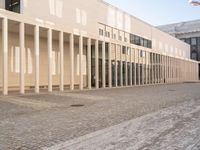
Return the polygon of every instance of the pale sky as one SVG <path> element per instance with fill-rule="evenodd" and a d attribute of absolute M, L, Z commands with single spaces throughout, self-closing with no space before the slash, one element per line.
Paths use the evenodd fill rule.
<path fill-rule="evenodd" d="M 185 21 L 192 20 L 200 19 L 200 6 L 191 6 L 188 2 L 188 0 L 104 0 L 115 6 L 141 19 L 146 22 L 151 24 L 155 26 Z"/>

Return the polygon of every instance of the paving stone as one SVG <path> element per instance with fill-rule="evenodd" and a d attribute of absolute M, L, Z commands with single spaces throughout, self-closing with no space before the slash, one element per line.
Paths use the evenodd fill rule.
<path fill-rule="evenodd" d="M 65 93 L 56 92 L 37 95 L 33 94 L 29 94 L 21 96 L 19 95 L 12 95 L 5 98 L 1 95 L 0 100 L 0 146 L 3 149 L 15 149 L 21 146 L 25 146 L 25 148 L 34 149 L 36 148 L 49 147 L 58 143 L 82 136 L 130 120 L 154 112 L 177 105 L 186 101 L 195 100 L 200 99 L 200 83 L 189 83 L 187 84 L 161 85 L 144 87 L 122 88 L 109 89 L 75 92 L 63 92 Z M 83 104 L 83 107 L 70 107 L 74 104 Z M 16 101 L 12 102 L 13 98 Z"/>

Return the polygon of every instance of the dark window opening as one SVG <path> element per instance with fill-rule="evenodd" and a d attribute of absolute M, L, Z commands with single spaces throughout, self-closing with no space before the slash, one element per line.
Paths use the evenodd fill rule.
<path fill-rule="evenodd" d="M 18 13 L 20 13 L 20 0 L 6 0 L 5 5 L 6 3 L 6 10 L 12 11 Z"/>
<path fill-rule="evenodd" d="M 198 56 L 197 52 L 193 51 L 192 54 L 192 59 L 194 60 L 198 60 Z"/>
<path fill-rule="evenodd" d="M 130 34 L 130 43 L 133 44 L 140 46 L 147 47 L 148 48 L 152 48 L 152 41 L 141 37 L 133 34 Z"/>
<path fill-rule="evenodd" d="M 124 45 L 122 48 L 122 54 L 126 54 L 126 47 Z"/>

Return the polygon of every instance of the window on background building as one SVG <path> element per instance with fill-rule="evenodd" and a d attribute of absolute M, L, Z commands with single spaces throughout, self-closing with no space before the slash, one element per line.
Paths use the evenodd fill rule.
<path fill-rule="evenodd" d="M 192 54 L 192 59 L 194 60 L 198 60 L 198 56 L 197 52 L 193 51 Z"/>
<path fill-rule="evenodd" d="M 197 44 L 200 45 L 200 37 L 198 37 L 198 39 Z"/>
<path fill-rule="evenodd" d="M 195 38 L 191 38 L 191 45 L 197 45 L 197 39 Z"/>
<path fill-rule="evenodd" d="M 7 10 L 12 11 L 18 13 L 20 13 L 20 0 L 6 0 L 5 4 L 6 6 L 5 5 L 6 9 Z"/>
<path fill-rule="evenodd" d="M 122 53 L 125 54 L 126 54 L 126 47 L 124 45 L 122 48 Z"/>

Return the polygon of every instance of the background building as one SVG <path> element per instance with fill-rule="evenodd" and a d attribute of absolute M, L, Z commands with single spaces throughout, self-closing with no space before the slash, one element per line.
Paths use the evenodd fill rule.
<path fill-rule="evenodd" d="M 200 61 L 200 20 L 196 20 L 192 21 L 184 22 L 172 24 L 160 26 L 158 28 L 163 31 L 166 32 L 187 43 L 190 45 L 191 53 L 191 59 L 198 61 Z M 199 80 L 200 78 L 200 70 L 199 72 Z M 200 65 L 199 66 L 200 68 Z"/>
<path fill-rule="evenodd" d="M 7 94 L 9 90 L 19 90 L 22 95 L 27 90 L 34 89 L 37 94 L 42 89 L 47 89 L 50 93 L 53 89 L 62 91 L 66 89 L 74 90 L 76 88 L 81 90 L 85 88 L 100 88 L 152 84 L 176 83 L 198 79 L 198 63 L 190 59 L 190 49 L 189 45 L 168 34 L 117 8 L 101 0 L 30 0 L 0 0 L 0 18 L 1 28 L 0 45 L 2 45 L 0 66 L 2 70 L 0 76 L 2 79 L 0 84 L 2 88 L 3 93 Z"/>

